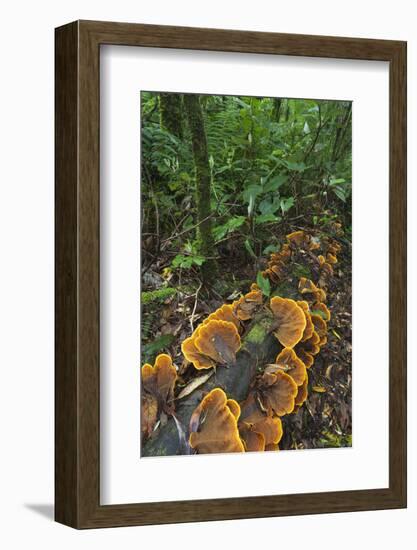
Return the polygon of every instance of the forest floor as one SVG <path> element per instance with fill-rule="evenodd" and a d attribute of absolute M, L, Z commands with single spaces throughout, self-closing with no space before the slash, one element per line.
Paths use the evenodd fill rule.
<path fill-rule="evenodd" d="M 240 234 L 232 236 L 218 247 L 219 279 L 209 292 L 203 292 L 200 283 L 198 268 L 172 270 L 169 266 L 171 258 L 162 254 L 142 276 L 142 362 L 152 362 L 157 353 L 165 352 L 170 354 L 179 370 L 180 380 L 185 385 L 193 375 L 193 366 L 185 363 L 181 351 L 181 342 L 191 334 L 201 321 L 223 304 L 232 302 L 248 291 L 250 286 L 256 279 L 257 272 L 265 267 L 267 256 L 257 259 L 249 258 Z M 308 399 L 298 412 L 283 417 L 284 435 L 280 443 L 280 449 L 297 449 L 350 446 L 352 429 L 352 372 L 351 353 L 352 349 L 351 300 L 351 244 L 347 238 L 341 238 L 342 247 L 327 294 L 327 305 L 331 312 L 327 343 L 321 350 L 309 372 L 309 384 Z M 282 242 L 289 231 L 303 229 L 308 232 L 312 228 L 286 225 L 275 236 L 277 242 Z"/>

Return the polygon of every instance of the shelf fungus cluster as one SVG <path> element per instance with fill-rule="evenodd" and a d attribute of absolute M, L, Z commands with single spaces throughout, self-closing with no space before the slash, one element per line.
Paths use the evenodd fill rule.
<path fill-rule="evenodd" d="M 212 314 L 212 318 L 202 323 L 194 332 L 192 336 L 183 341 L 181 348 L 184 356 L 186 360 L 192 363 L 197 370 L 212 368 L 218 365 L 230 366 L 235 364 L 236 359 L 236 355 L 241 345 L 241 341 L 237 325 L 233 322 L 220 319 L 216 317 L 216 314 Z"/>
<path fill-rule="evenodd" d="M 328 239 L 324 241 L 303 231 L 297 231 L 288 235 L 280 251 L 272 254 L 263 275 L 271 280 L 272 297 L 266 298 L 258 286 L 254 283 L 247 294 L 230 304 L 224 304 L 200 323 L 191 336 L 182 342 L 181 348 L 184 359 L 198 371 L 210 369 L 215 372 L 218 367 L 233 369 L 239 378 L 239 355 L 251 326 L 260 319 L 268 319 L 268 331 L 276 340 L 278 352 L 274 360 L 266 364 L 255 364 L 252 377 L 244 400 L 239 403 L 221 387 L 215 387 L 203 395 L 183 428 L 189 452 L 198 454 L 232 452 L 277 451 L 283 434 L 282 417 L 297 412 L 308 397 L 308 372 L 314 364 L 315 358 L 327 341 L 328 325 L 332 315 L 326 304 L 326 285 L 333 272 L 341 246 L 336 240 Z M 174 405 L 176 392 L 177 372 L 169 355 L 161 354 L 156 358 L 154 366 L 146 364 L 142 368 L 142 432 L 145 438 L 151 437 L 166 415 L 175 415 Z M 307 254 L 315 265 L 316 282 L 306 277 L 297 278 L 298 285 L 291 298 L 278 295 L 276 286 L 290 273 L 292 259 L 299 261 L 300 254 Z"/>
<path fill-rule="evenodd" d="M 288 274 L 288 267 L 291 259 L 301 250 L 311 252 L 317 250 L 321 247 L 319 238 L 315 237 L 301 230 L 288 234 L 286 237 L 286 241 L 282 246 L 279 252 L 272 253 L 268 262 L 267 267 L 262 273 L 264 277 L 269 279 L 273 284 L 277 284 L 284 280 Z"/>
<path fill-rule="evenodd" d="M 156 357 L 154 366 L 148 364 L 144 364 L 141 369 L 142 385 L 143 390 L 142 395 L 142 434 L 149 437 L 163 414 L 172 414 L 173 408 L 174 390 L 177 379 L 177 372 L 170 356 L 166 354 L 161 354 Z"/>

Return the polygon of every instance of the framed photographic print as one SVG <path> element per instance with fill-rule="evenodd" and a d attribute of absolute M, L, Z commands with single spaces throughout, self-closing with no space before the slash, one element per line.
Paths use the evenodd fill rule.
<path fill-rule="evenodd" d="M 78 21 L 56 29 L 56 520 L 72 527 L 88 528 L 396 508 L 406 507 L 406 43 L 392 41 L 84 21 Z"/>

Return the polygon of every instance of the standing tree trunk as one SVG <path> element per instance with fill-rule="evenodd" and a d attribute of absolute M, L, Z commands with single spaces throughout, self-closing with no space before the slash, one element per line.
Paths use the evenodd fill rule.
<path fill-rule="evenodd" d="M 273 106 L 272 117 L 273 121 L 279 123 L 281 114 L 281 109 L 283 101 L 281 98 L 273 98 Z"/>
<path fill-rule="evenodd" d="M 213 281 L 217 272 L 217 265 L 214 257 L 214 241 L 212 233 L 211 206 L 211 178 L 208 155 L 208 150 L 203 115 L 198 95 L 190 94 L 184 95 L 184 105 L 186 110 L 191 136 L 196 178 L 196 198 L 198 230 L 199 251 L 204 257 L 208 258 L 202 266 L 202 275 L 203 283 L 209 283 Z"/>
<path fill-rule="evenodd" d="M 179 139 L 182 139 L 183 135 L 183 121 L 182 98 L 182 94 L 170 93 L 159 93 L 159 100 L 160 122 L 161 127 L 168 131 Z"/>

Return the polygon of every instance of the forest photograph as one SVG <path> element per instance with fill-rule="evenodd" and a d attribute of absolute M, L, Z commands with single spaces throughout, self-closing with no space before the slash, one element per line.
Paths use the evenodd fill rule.
<path fill-rule="evenodd" d="M 140 457 L 239 452 L 260 452 L 348 447 L 352 446 L 352 101 L 171 93 L 160 91 L 141 91 L 140 96 L 141 133 L 140 180 L 141 235 L 140 298 L 141 307 L 140 422 Z"/>

